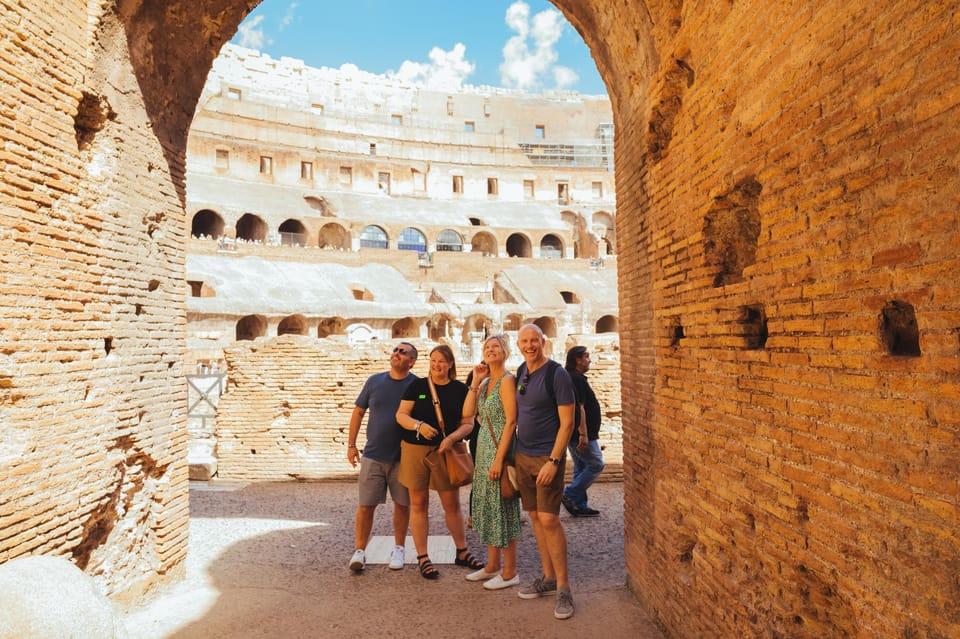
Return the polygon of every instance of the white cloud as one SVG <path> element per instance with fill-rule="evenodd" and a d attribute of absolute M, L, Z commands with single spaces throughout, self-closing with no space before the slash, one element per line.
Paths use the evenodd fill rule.
<path fill-rule="evenodd" d="M 272 44 L 272 40 L 265 35 L 263 29 L 260 25 L 264 16 L 259 15 L 244 21 L 238 28 L 238 32 L 234 38 L 235 43 L 241 46 L 258 50 L 263 50 L 264 46 Z"/>
<path fill-rule="evenodd" d="M 562 15 L 556 10 L 548 9 L 534 15 L 531 20 L 529 4 L 519 0 L 509 7 L 505 15 L 505 22 L 517 35 L 511 37 L 503 47 L 503 61 L 500 67 L 501 82 L 505 86 L 529 91 L 541 89 L 545 83 L 545 78 L 552 78 L 556 88 L 564 88 L 573 84 L 578 78 L 577 74 L 568 68 L 556 65 L 558 57 L 555 47 L 563 32 L 565 21 Z"/>
<path fill-rule="evenodd" d="M 439 47 L 433 47 L 428 55 L 430 63 L 420 63 L 407 60 L 402 63 L 398 71 L 388 71 L 385 75 L 404 81 L 435 89 L 458 89 L 475 70 L 476 65 L 465 59 L 465 45 L 458 43 L 449 51 L 445 51 Z"/>
<path fill-rule="evenodd" d="M 298 4 L 297 2 L 292 2 L 288 7 L 285 14 L 281 20 L 279 30 L 282 31 L 289 25 L 293 22 Z"/>

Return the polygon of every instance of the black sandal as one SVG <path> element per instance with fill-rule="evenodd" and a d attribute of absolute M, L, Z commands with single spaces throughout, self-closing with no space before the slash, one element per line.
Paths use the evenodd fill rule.
<path fill-rule="evenodd" d="M 457 548 L 456 553 L 455 564 L 458 566 L 463 566 L 468 567 L 474 570 L 478 570 L 485 567 L 485 563 L 477 559 L 470 553 L 466 547 L 464 548 Z"/>
<path fill-rule="evenodd" d="M 434 565 L 430 560 L 427 554 L 417 555 L 417 558 L 420 572 L 423 577 L 431 580 L 436 579 L 441 575 Z"/>

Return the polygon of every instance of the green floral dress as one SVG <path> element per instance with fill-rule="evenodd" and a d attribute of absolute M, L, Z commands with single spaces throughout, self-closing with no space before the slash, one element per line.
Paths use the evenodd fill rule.
<path fill-rule="evenodd" d="M 500 494 L 499 481 L 489 481 L 488 476 L 489 470 L 496 456 L 497 445 L 493 441 L 488 423 L 492 426 L 494 433 L 499 441 L 505 425 L 505 415 L 500 396 L 501 378 L 492 389 L 483 388 L 485 392 L 478 398 L 478 416 L 480 423 L 480 429 L 478 435 L 472 498 L 473 529 L 478 533 L 483 544 L 501 548 L 505 548 L 511 540 L 518 539 L 521 533 L 519 499 L 503 500 Z"/>

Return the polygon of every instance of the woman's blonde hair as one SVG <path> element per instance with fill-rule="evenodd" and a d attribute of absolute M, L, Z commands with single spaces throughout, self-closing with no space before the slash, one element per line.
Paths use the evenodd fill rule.
<path fill-rule="evenodd" d="M 509 342 L 506 336 L 502 334 L 498 334 L 488 337 L 483 343 L 484 348 L 488 342 L 492 340 L 496 340 L 500 345 L 504 353 L 504 360 L 506 361 L 510 355 L 510 351 Z"/>

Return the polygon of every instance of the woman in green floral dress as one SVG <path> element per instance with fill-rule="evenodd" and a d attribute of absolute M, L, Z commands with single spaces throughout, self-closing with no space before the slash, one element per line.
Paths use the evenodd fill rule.
<path fill-rule="evenodd" d="M 484 588 L 495 590 L 519 584 L 516 559 L 517 541 L 521 535 L 519 499 L 504 500 L 500 494 L 500 476 L 504 470 L 504 460 L 512 456 L 512 443 L 516 427 L 516 379 L 507 372 L 505 366 L 509 353 L 509 343 L 503 335 L 497 335 L 486 339 L 483 348 L 483 362 L 474 368 L 473 382 L 464 405 L 464 415 L 477 415 L 481 425 L 478 435 L 472 498 L 473 527 L 489 550 L 486 567 L 465 576 L 468 581 L 485 581 Z"/>

